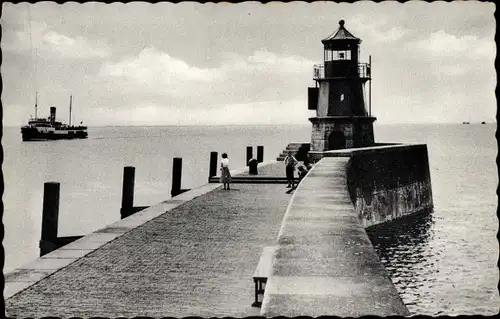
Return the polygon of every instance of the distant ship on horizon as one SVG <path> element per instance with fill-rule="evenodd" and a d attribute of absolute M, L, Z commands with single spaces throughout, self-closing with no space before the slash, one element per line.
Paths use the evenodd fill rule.
<path fill-rule="evenodd" d="M 83 126 L 81 121 L 79 126 L 75 126 L 71 125 L 72 97 L 70 95 L 70 112 L 69 125 L 62 122 L 56 121 L 56 107 L 50 107 L 50 116 L 46 118 L 37 118 L 37 97 L 36 95 L 35 110 L 35 118 L 30 118 L 27 125 L 21 127 L 22 140 L 25 141 L 50 140 L 65 139 L 82 139 L 88 137 L 87 126 Z"/>
<path fill-rule="evenodd" d="M 470 124 L 470 122 L 466 121 L 465 121 L 461 124 Z M 483 121 L 479 124 L 487 124 L 485 123 L 487 122 Z"/>

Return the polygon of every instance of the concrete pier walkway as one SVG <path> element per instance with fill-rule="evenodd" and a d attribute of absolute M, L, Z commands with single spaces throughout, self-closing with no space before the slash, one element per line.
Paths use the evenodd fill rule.
<path fill-rule="evenodd" d="M 37 260 L 36 265 L 6 276 L 7 285 L 29 283 L 28 288 L 19 292 L 6 300 L 7 315 L 15 317 L 70 316 L 104 316 L 108 317 L 127 316 L 171 316 L 175 317 L 194 316 L 210 317 L 215 316 L 242 316 L 259 315 L 260 308 L 251 307 L 254 296 L 254 286 L 252 276 L 263 248 L 275 242 L 290 196 L 282 184 L 236 184 L 228 191 L 224 191 L 217 185 L 209 185 L 180 195 L 160 205 L 158 216 L 133 229 L 126 229 L 134 221 L 147 220 L 148 209 L 119 222 L 80 240 Z M 275 163 L 261 169 L 258 174 L 283 174 L 283 163 Z M 61 265 L 66 266 L 39 280 L 37 276 L 43 277 L 44 272 Z M 113 239 L 107 243 L 99 245 L 98 238 L 105 235 Z M 186 202 L 192 192 L 198 192 L 199 196 Z M 42 261 L 49 261 L 54 267 Z"/>
<path fill-rule="evenodd" d="M 333 315 L 355 317 L 367 315 L 383 316 L 398 315 L 410 315 L 380 261 L 355 211 L 347 189 L 346 174 L 346 167 L 349 157 L 337 158 L 324 158 L 318 162 L 296 189 L 286 213 L 278 236 L 272 272 L 268 279 L 261 314 L 268 317 L 281 316 L 293 317 L 302 315 L 309 316 Z"/>

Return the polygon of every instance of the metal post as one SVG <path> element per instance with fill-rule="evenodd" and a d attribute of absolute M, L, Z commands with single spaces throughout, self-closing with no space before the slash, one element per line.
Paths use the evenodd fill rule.
<path fill-rule="evenodd" d="M 210 155 L 210 161 L 209 174 L 209 178 L 217 175 L 217 167 L 218 153 L 216 152 L 211 152 Z"/>
<path fill-rule="evenodd" d="M 57 244 L 59 204 L 60 184 L 56 182 L 46 182 L 44 185 L 44 196 L 43 200 L 42 223 L 41 239 L 39 244 L 40 252 L 40 257 L 58 248 Z"/>
<path fill-rule="evenodd" d="M 181 189 L 182 169 L 182 158 L 174 158 L 173 160 L 172 179 L 172 183 L 171 196 L 173 197 L 178 195 L 181 193 Z"/>
<path fill-rule="evenodd" d="M 72 114 L 72 95 L 70 95 L 70 99 L 69 114 L 69 126 L 71 126 Z"/>
<path fill-rule="evenodd" d="M 263 162 L 264 154 L 264 146 L 257 146 L 257 159 L 258 163 L 262 163 Z"/>
<path fill-rule="evenodd" d="M 253 150 L 252 146 L 247 146 L 246 153 L 246 166 L 250 165 L 249 164 L 250 159 L 254 158 L 253 157 Z"/>
<path fill-rule="evenodd" d="M 370 54 L 369 59 L 370 73 L 369 90 L 369 116 L 371 116 L 371 108 L 372 104 L 371 100 L 372 90 L 372 76 L 373 72 L 372 69 L 371 56 Z"/>
<path fill-rule="evenodd" d="M 135 173 L 135 167 L 129 166 L 124 167 L 123 181 L 122 194 L 122 201 L 120 214 L 122 219 L 130 215 L 131 211 L 133 208 L 134 195 Z"/>

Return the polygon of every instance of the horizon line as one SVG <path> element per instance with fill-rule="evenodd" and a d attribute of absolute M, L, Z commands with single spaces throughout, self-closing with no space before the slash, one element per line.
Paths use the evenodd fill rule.
<path fill-rule="evenodd" d="M 255 124 L 240 124 L 234 123 L 236 124 L 112 124 L 94 125 L 90 125 L 86 124 L 87 127 L 166 127 L 170 126 L 181 127 L 213 126 L 288 126 L 308 126 L 312 124 L 308 123 L 281 123 L 271 124 L 267 123 Z M 379 124 L 384 125 L 433 125 L 444 124 L 442 125 L 451 124 L 466 124 L 470 125 L 479 124 L 495 124 L 496 122 L 494 119 L 493 121 L 469 122 L 465 123 L 461 122 L 390 122 L 392 123 L 382 122 L 374 123 L 375 125 Z M 17 128 L 25 124 L 19 125 L 3 125 L 4 128 Z"/>

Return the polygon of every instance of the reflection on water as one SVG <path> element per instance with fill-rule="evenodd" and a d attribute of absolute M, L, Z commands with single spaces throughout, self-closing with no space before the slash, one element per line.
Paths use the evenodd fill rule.
<path fill-rule="evenodd" d="M 406 218 L 404 220 L 371 227 L 366 230 L 373 244 L 378 255 L 389 274 L 393 283 L 410 311 L 415 314 L 415 308 L 419 303 L 419 291 L 426 287 L 431 288 L 433 283 L 428 281 L 427 276 L 423 276 L 424 273 L 429 272 L 434 273 L 439 271 L 434 263 L 436 259 L 434 255 L 441 253 L 432 249 L 429 245 L 434 236 L 434 230 L 431 226 L 434 224 L 432 211 L 430 210 L 414 216 Z"/>
<path fill-rule="evenodd" d="M 482 278 L 494 276 L 491 269 L 485 269 L 481 272 L 477 272 L 479 265 L 469 260 L 473 252 L 464 253 L 463 244 L 468 240 L 465 231 L 456 246 L 448 237 L 445 242 L 441 233 L 440 218 L 431 210 L 399 221 L 368 228 L 367 232 L 374 246 L 376 251 L 398 292 L 411 313 L 415 315 L 429 315 L 488 314 L 497 313 L 498 307 L 495 302 L 498 295 L 488 287 Z"/>
<path fill-rule="evenodd" d="M 432 235 L 431 225 L 433 224 L 433 218 L 432 211 L 430 210 L 414 216 L 409 217 L 402 220 L 367 228 L 367 231 L 373 244 L 382 260 L 390 260 L 396 257 L 403 260 L 419 255 L 424 252 Z M 410 264 L 412 260 L 407 260 Z"/>

